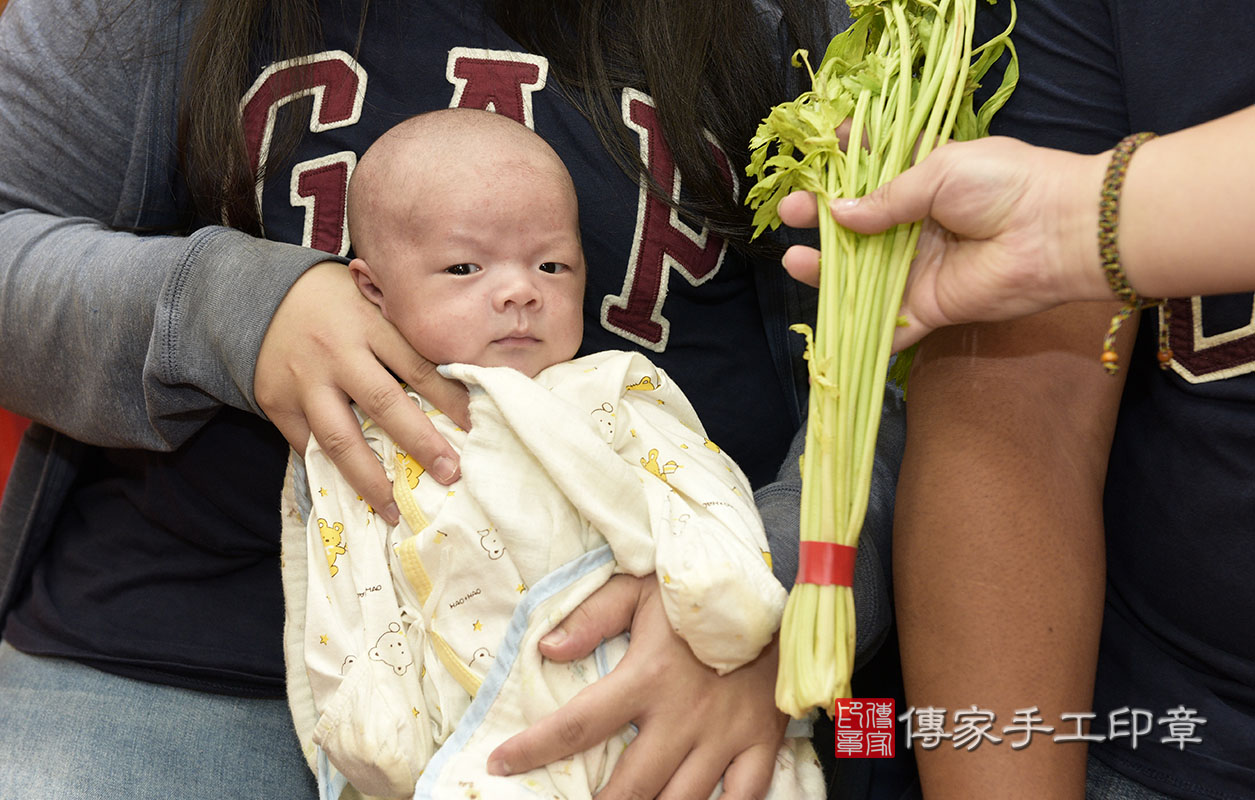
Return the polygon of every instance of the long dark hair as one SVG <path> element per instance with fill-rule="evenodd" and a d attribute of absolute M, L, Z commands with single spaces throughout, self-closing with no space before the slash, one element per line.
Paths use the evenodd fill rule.
<path fill-rule="evenodd" d="M 735 242 L 745 242 L 749 229 L 747 212 L 731 193 L 702 132 L 707 129 L 721 145 L 740 175 L 747 161 L 746 144 L 769 107 L 797 91 L 785 85 L 780 46 L 807 46 L 814 52 L 826 31 L 822 3 L 803 0 L 777 0 L 781 19 L 745 0 L 482 0 L 495 20 L 518 42 L 549 59 L 552 77 L 593 124 L 610 155 L 632 177 L 642 174 L 638 144 L 621 122 L 617 92 L 626 86 L 646 90 L 654 100 L 666 140 L 686 184 L 683 210 Z M 197 214 L 257 234 L 260 223 L 237 105 L 252 78 L 248 73 L 259 46 L 265 58 L 279 60 L 312 53 L 320 38 L 317 0 L 208 0 L 194 34 L 185 75 L 179 126 L 180 161 Z M 267 163 L 278 164 L 302 134 L 298 126 L 278 132 Z M 362 0 L 364 22 L 368 0 Z"/>

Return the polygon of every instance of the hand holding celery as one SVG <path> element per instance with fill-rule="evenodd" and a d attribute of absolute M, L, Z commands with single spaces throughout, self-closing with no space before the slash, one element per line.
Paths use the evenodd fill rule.
<path fill-rule="evenodd" d="M 972 100 L 977 83 L 1009 45 L 1008 30 L 978 47 L 972 46 L 976 0 L 848 0 L 855 22 L 831 42 L 818 68 L 811 71 L 812 90 L 771 110 L 750 145 L 753 151 L 747 173 L 758 180 L 746 199 L 755 209 L 756 234 L 779 225 L 777 205 L 793 190 L 814 191 L 818 205 L 821 260 L 820 293 L 816 331 L 797 326 L 807 336 L 811 391 L 806 449 L 802 464 L 803 487 L 799 579 L 788 600 L 781 632 L 777 706 L 798 717 L 817 705 L 831 710 L 835 698 L 848 696 L 854 649 L 854 613 L 850 587 L 854 551 L 867 506 L 873 456 L 891 344 L 905 281 L 921 230 L 918 222 L 873 235 L 855 234 L 838 226 L 826 209 L 833 198 L 862 196 L 887 182 L 949 139 L 973 139 L 986 133 L 990 117 L 1005 101 L 1018 77 L 1013 56 L 999 88 L 978 111 Z M 850 146 L 843 148 L 836 130 L 848 121 Z M 794 64 L 806 63 L 806 52 L 798 52 Z"/>

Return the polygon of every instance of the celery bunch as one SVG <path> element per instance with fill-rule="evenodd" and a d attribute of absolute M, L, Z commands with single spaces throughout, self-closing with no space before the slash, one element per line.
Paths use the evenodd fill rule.
<path fill-rule="evenodd" d="M 780 200 L 792 190 L 814 191 L 820 210 L 821 283 L 816 331 L 795 325 L 806 337 L 810 380 L 809 426 L 803 463 L 801 540 L 856 547 L 868 502 L 873 459 L 893 332 L 908 270 L 922 225 L 902 225 L 878 235 L 857 235 L 838 226 L 827 211 L 830 199 L 861 196 L 886 183 L 947 140 L 985 136 L 992 114 L 1005 103 L 1018 77 L 1009 29 L 979 46 L 972 45 L 976 0 L 847 0 L 855 22 L 831 42 L 818 68 L 812 70 L 803 50 L 794 56 L 794 66 L 807 65 L 813 89 L 771 110 L 750 145 L 753 152 L 747 173 L 758 180 L 746 198 L 755 211 L 755 235 L 780 224 L 776 209 Z M 831 710 L 836 698 L 849 696 L 855 639 L 852 591 L 846 586 L 798 583 L 791 592 L 783 620 L 776 699 L 780 709 L 799 717 L 816 705 Z M 978 110 L 973 94 L 983 76 L 1008 47 L 1012 56 L 1000 86 Z M 843 148 L 836 129 L 848 122 L 850 146 Z"/>

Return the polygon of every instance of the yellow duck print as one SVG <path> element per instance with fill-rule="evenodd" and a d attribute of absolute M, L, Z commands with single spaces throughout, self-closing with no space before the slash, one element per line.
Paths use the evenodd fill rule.
<path fill-rule="evenodd" d="M 317 522 L 326 553 L 330 574 L 333 578 L 338 572 L 338 568 L 335 563 L 338 556 L 347 552 L 342 543 L 342 535 L 345 527 L 339 522 L 329 525 L 325 519 L 319 517 Z"/>
<path fill-rule="evenodd" d="M 660 452 L 656 449 L 649 449 L 648 458 L 641 458 L 640 462 L 643 468 L 663 481 L 668 483 L 667 476 L 681 467 L 673 460 L 669 460 L 661 465 L 658 460 Z"/>
<path fill-rule="evenodd" d="M 653 384 L 650 376 L 646 375 L 641 378 L 641 380 L 634 384 L 630 384 L 625 387 L 629 390 L 646 391 L 654 391 L 657 387 Z"/>

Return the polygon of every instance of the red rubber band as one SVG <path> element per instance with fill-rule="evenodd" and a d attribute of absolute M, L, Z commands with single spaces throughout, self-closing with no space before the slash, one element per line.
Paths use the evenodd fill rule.
<path fill-rule="evenodd" d="M 799 564 L 796 582 L 801 583 L 821 585 L 832 585 L 852 587 L 857 548 L 836 543 L 802 540 L 799 549 Z"/>

